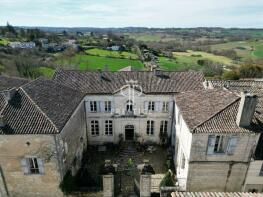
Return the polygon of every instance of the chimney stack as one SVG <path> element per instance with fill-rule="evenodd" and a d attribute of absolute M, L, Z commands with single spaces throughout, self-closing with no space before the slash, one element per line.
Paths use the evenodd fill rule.
<path fill-rule="evenodd" d="M 255 112 L 255 110 L 257 103 L 257 96 L 255 95 L 251 95 L 251 94 L 246 92 L 242 92 L 241 95 L 240 105 L 239 106 L 237 115 L 236 120 L 237 125 L 241 127 L 245 127 L 250 126 L 251 122 Z"/>
<path fill-rule="evenodd" d="M 6 126 L 6 123 L 3 115 L 0 115 L 0 128 L 2 128 Z"/>

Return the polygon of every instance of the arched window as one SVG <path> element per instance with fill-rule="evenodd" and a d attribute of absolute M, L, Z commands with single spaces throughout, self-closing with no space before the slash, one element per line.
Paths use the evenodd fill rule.
<path fill-rule="evenodd" d="M 126 111 L 129 112 L 133 112 L 133 104 L 132 100 L 128 100 L 126 103 Z"/>

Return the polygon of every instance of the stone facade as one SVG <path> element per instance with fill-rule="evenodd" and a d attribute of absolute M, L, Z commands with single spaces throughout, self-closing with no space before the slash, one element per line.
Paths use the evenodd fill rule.
<path fill-rule="evenodd" d="M 137 140 L 141 142 L 149 142 L 160 143 L 160 139 L 159 135 L 160 131 L 161 121 L 168 121 L 167 130 L 168 136 L 172 135 L 171 134 L 173 110 L 173 99 L 172 95 L 146 95 L 144 94 L 135 96 L 133 100 L 133 114 L 127 114 L 126 112 L 128 97 L 124 96 L 120 93 L 116 93 L 115 95 L 89 95 L 85 97 L 86 107 L 87 120 L 88 140 L 90 144 L 101 144 L 110 142 L 115 144 L 119 142 L 120 138 L 119 137 L 122 133 L 124 140 L 126 139 L 125 132 L 125 126 L 132 126 L 134 129 L 133 139 L 135 140 L 137 135 Z M 113 120 L 113 135 L 105 135 L 105 120 Z M 91 126 L 91 121 L 96 120 L 99 122 L 99 135 L 92 135 Z M 153 135 L 147 135 L 147 123 L 148 119 L 154 121 L 154 130 Z M 95 101 L 99 103 L 97 107 L 101 109 L 96 112 L 91 112 L 90 105 L 90 101 Z M 147 103 L 151 101 L 153 101 L 155 105 L 155 111 L 149 111 L 144 108 L 148 108 Z M 111 101 L 111 112 L 105 112 L 104 107 L 105 107 L 104 102 L 107 101 Z M 168 111 L 164 112 L 162 109 L 163 105 L 163 102 L 167 102 L 168 106 L 167 107 Z"/>
<path fill-rule="evenodd" d="M 242 191 L 246 177 L 246 174 L 255 145 L 257 142 L 260 134 L 252 133 L 238 133 L 234 134 L 228 133 L 221 133 L 217 135 L 222 135 L 228 140 L 232 137 L 238 138 L 233 153 L 229 154 L 226 149 L 224 153 L 212 154 L 208 154 L 209 135 L 216 135 L 215 133 L 201 133 L 195 134 L 191 133 L 187 125 L 177 109 L 176 112 L 176 123 L 175 128 L 176 130 L 175 163 L 177 167 L 177 176 L 180 186 L 188 191 L 227 191 L 231 192 L 238 191 Z M 225 148 L 227 149 L 228 145 L 226 143 Z"/>
<path fill-rule="evenodd" d="M 80 165 L 82 153 L 86 146 L 86 128 L 84 103 L 82 101 L 74 112 L 62 131 L 58 134 L 40 135 L 42 134 L 20 135 L 1 135 L 0 140 L 0 166 L 2 170 L 2 174 L 0 177 L 0 191 L 3 196 L 7 192 L 11 196 L 27 197 L 34 196 L 47 196 L 47 191 L 49 196 L 63 196 L 63 194 L 59 188 L 59 185 L 63 177 L 67 170 L 71 169 L 74 174 Z M 33 174 L 29 173 L 25 173 L 25 167 L 22 160 L 26 157 L 35 157 L 42 160 L 43 165 L 42 168 L 43 172 Z"/>

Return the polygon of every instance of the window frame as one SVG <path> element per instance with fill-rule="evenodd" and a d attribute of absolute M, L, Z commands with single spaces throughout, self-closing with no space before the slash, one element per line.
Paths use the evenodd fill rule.
<path fill-rule="evenodd" d="M 147 123 L 146 128 L 147 126 L 146 130 L 146 134 L 149 136 L 153 136 L 154 134 L 154 127 L 155 121 L 153 120 L 147 120 Z"/>
<path fill-rule="evenodd" d="M 169 102 L 168 101 L 164 101 L 162 107 L 162 112 L 169 112 Z"/>
<path fill-rule="evenodd" d="M 97 101 L 90 101 L 90 112 L 97 112 L 98 110 Z"/>
<path fill-rule="evenodd" d="M 155 101 L 149 101 L 148 104 L 148 111 L 155 111 Z"/>
<path fill-rule="evenodd" d="M 25 158 L 27 163 L 28 168 L 28 172 L 30 172 L 27 174 L 40 174 L 40 170 L 38 162 L 38 158 L 37 157 L 33 157 L 34 156 L 30 157 L 27 157 Z"/>
<path fill-rule="evenodd" d="M 113 120 L 105 120 L 105 127 L 104 134 L 108 136 L 113 136 Z"/>
<path fill-rule="evenodd" d="M 99 132 L 100 134 L 99 129 L 99 121 L 97 120 L 91 120 L 90 129 L 91 127 L 91 135 L 95 137 L 95 136 L 99 136 L 100 135 Z"/>
<path fill-rule="evenodd" d="M 168 133 L 168 121 L 166 120 L 162 120 L 160 123 L 160 133 L 166 133 L 164 132 Z"/>
<path fill-rule="evenodd" d="M 112 106 L 111 101 L 104 101 L 104 111 L 107 112 L 111 112 L 111 110 Z"/>
<path fill-rule="evenodd" d="M 214 154 L 222 154 L 226 152 L 226 136 L 224 135 L 215 135 L 215 141 L 214 150 Z"/>

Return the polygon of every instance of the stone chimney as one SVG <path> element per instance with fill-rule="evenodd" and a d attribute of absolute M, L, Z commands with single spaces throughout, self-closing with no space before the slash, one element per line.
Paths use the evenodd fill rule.
<path fill-rule="evenodd" d="M 0 128 L 2 128 L 6 126 L 6 123 L 3 115 L 0 115 Z"/>
<path fill-rule="evenodd" d="M 250 126 L 251 122 L 255 112 L 255 110 L 257 103 L 257 96 L 246 92 L 242 92 L 241 95 L 240 105 L 239 106 L 237 115 L 236 120 L 237 125 L 241 127 L 245 127 Z"/>

